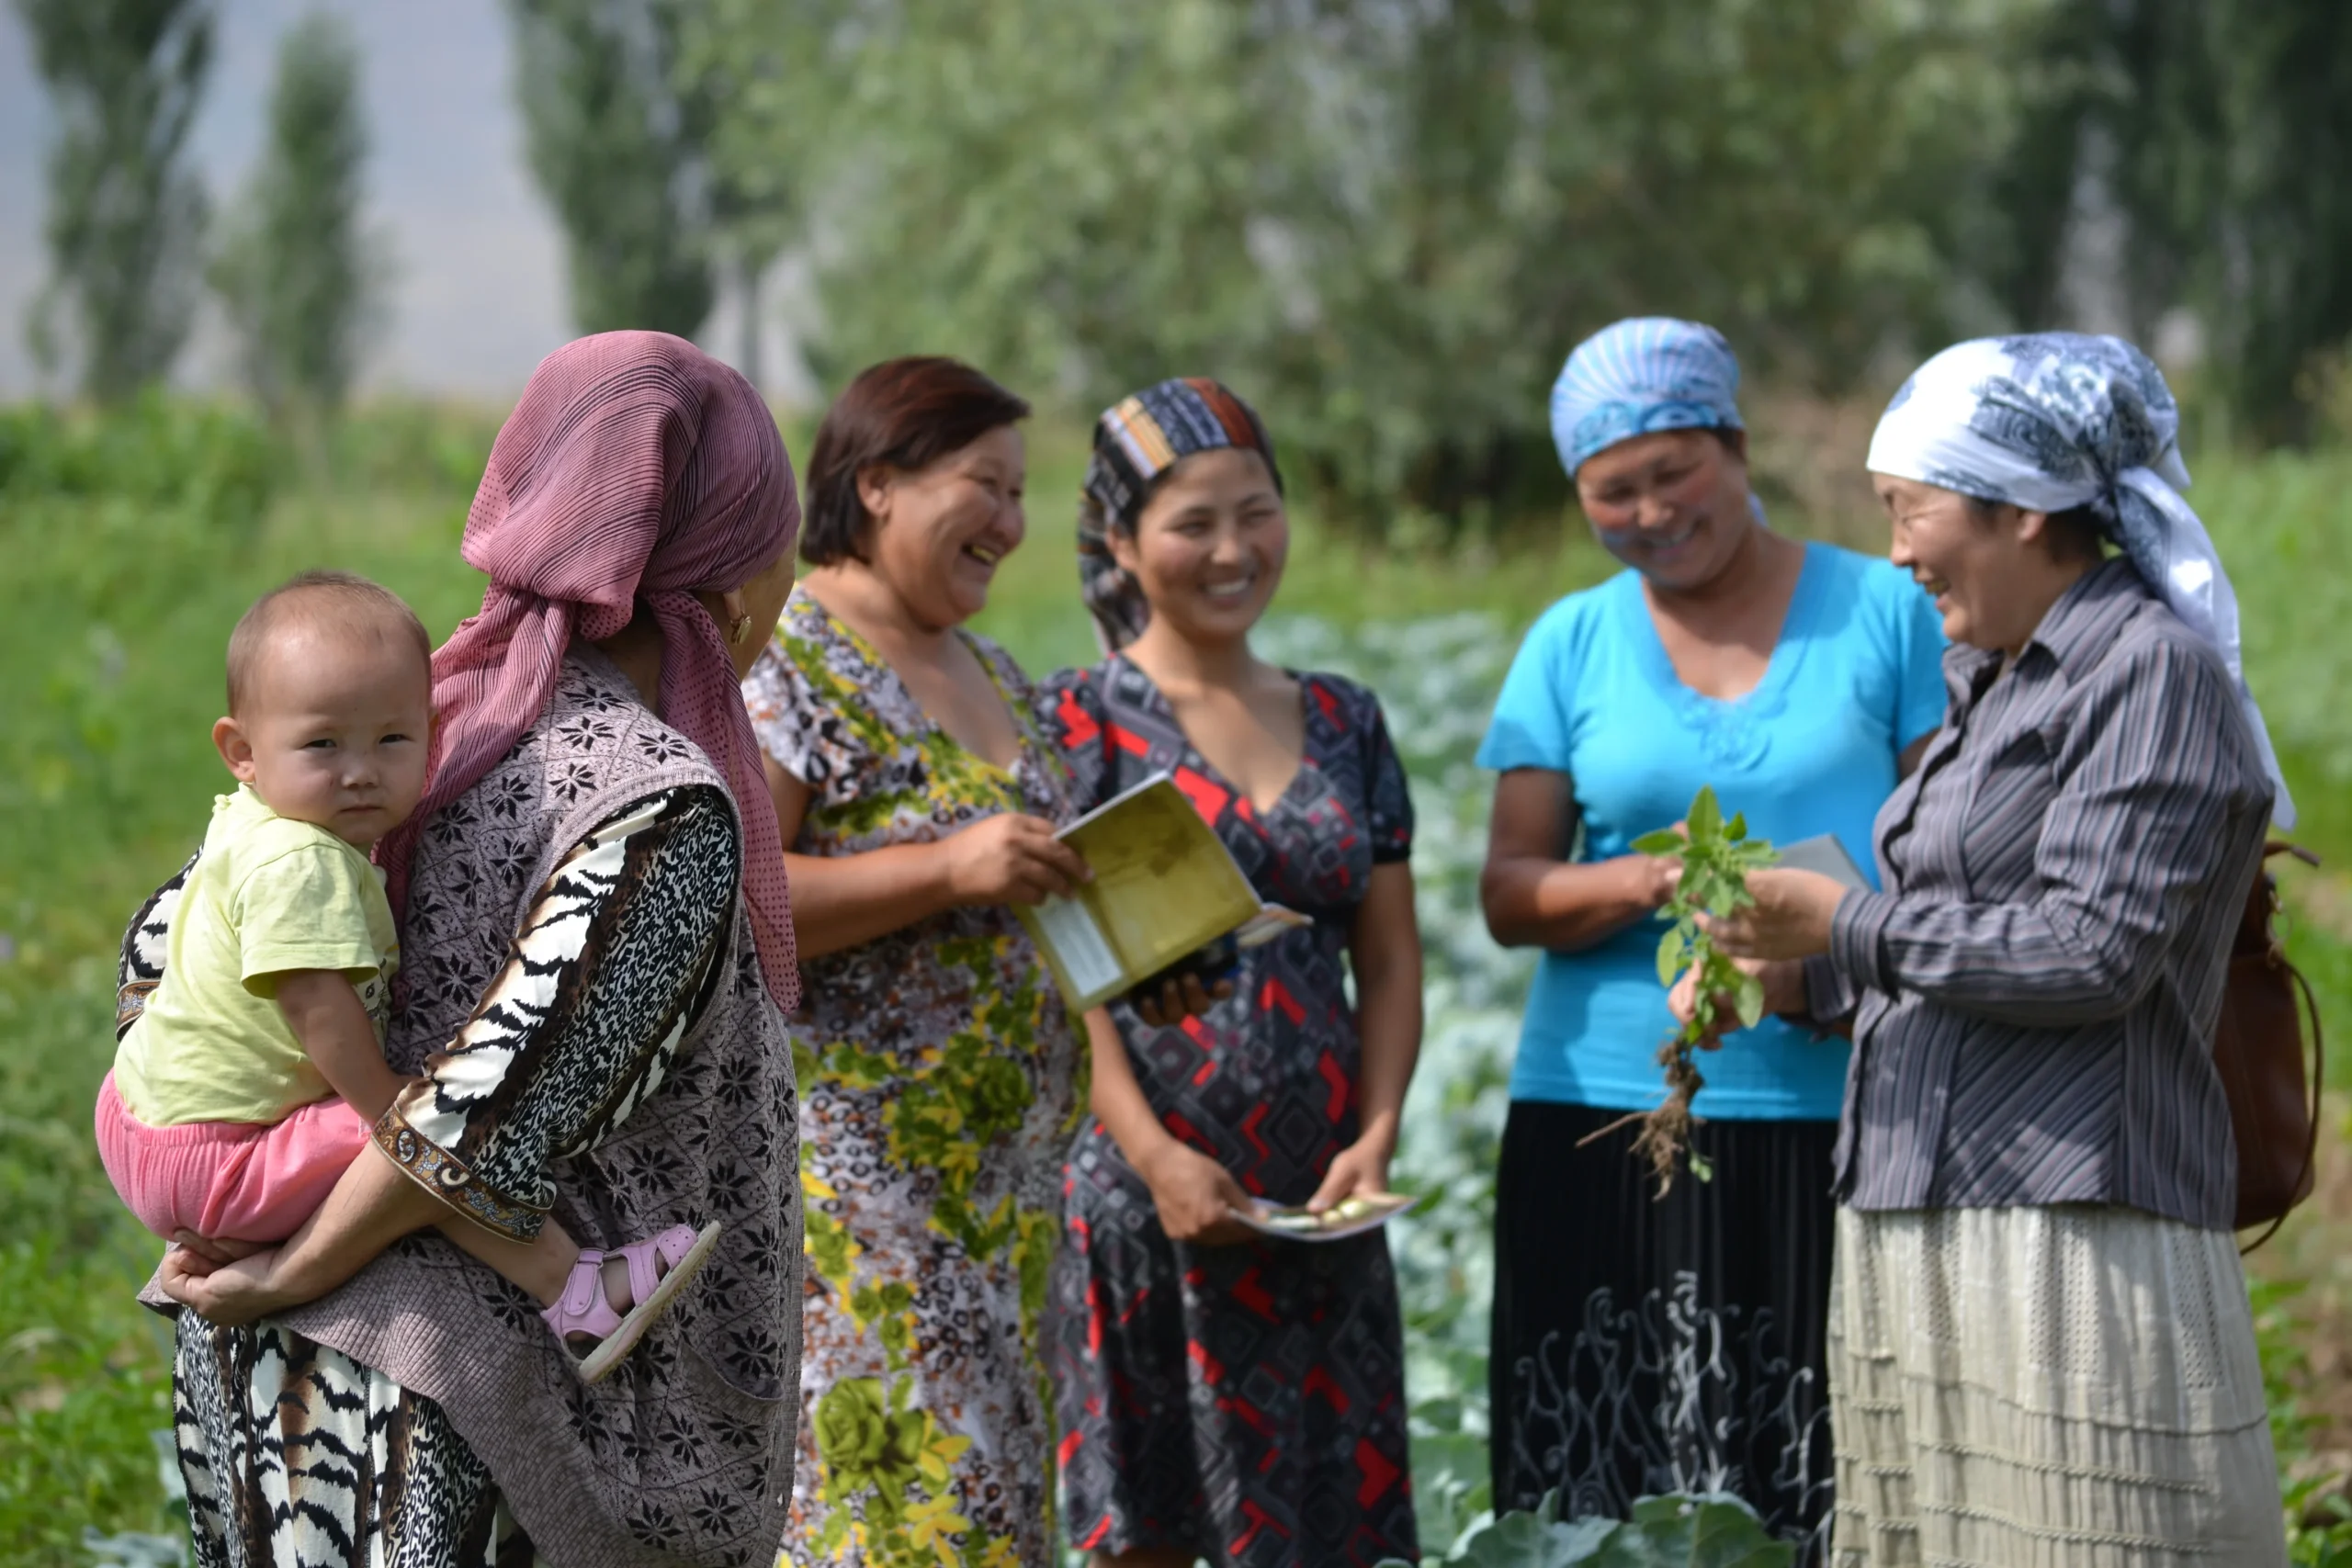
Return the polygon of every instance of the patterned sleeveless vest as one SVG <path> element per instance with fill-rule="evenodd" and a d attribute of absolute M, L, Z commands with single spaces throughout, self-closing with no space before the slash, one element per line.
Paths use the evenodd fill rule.
<path fill-rule="evenodd" d="M 482 1461 L 544 1561 L 574 1565 L 769 1562 L 786 1529 L 798 1403 L 801 1250 L 795 1082 L 784 1021 L 765 993 L 741 894 L 717 985 L 665 1079 L 597 1145 L 553 1165 L 557 1215 L 583 1246 L 610 1247 L 682 1221 L 726 1225 L 712 1263 L 613 1378 L 584 1387 L 526 1296 L 430 1233 L 401 1242 L 341 1290 L 279 1320 L 436 1402 Z M 456 1034 L 516 947 L 517 931 L 558 861 L 594 828 L 628 804 L 666 789 L 725 784 L 697 748 L 647 710 L 621 673 L 595 649 L 575 646 L 542 720 L 469 792 L 433 817 L 414 856 L 389 1060 L 409 1074 Z"/>

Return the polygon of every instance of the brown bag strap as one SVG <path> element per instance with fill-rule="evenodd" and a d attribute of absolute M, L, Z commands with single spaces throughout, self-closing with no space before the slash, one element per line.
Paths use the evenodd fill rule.
<path fill-rule="evenodd" d="M 2308 1014 L 2311 1055 L 2309 1123 L 2310 1128 L 2301 1170 L 2293 1186 L 2300 1189 L 2314 1171 L 2324 1110 L 2322 1100 L 2324 1055 L 2321 1021 L 2315 996 L 2306 977 L 2278 950 L 2275 961 L 2290 976 L 2301 998 L 2304 1010 Z M 2285 1223 L 2287 1213 L 2281 1213 L 2252 1241 L 2241 1246 L 2241 1257 L 2250 1253 L 2271 1240 Z M 2300 858 L 2310 858 L 2303 851 L 2294 850 Z"/>

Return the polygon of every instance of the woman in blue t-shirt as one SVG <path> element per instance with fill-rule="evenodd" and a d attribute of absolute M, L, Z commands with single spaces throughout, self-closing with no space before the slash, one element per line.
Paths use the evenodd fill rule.
<path fill-rule="evenodd" d="M 1557 1488 L 1565 1513 L 1622 1513 L 1636 1495 L 1677 1489 L 1736 1491 L 1788 1539 L 1825 1538 L 1831 1484 L 1823 1347 L 1834 1218 L 1830 1160 L 1849 1053 L 1843 1043 L 1770 1018 L 1702 1059 L 1695 1141 L 1713 1179 L 1679 1179 L 1657 1199 L 1623 1119 L 1664 1099 L 1657 1048 L 1675 1028 L 1656 968 L 1659 908 L 1679 867 L 1632 851 L 1634 840 L 1680 819 L 1702 784 L 1777 844 L 1830 834 L 1865 868 L 1875 812 L 1941 719 L 1940 622 L 1921 591 L 1888 563 L 1773 534 L 1749 491 L 1735 356 L 1713 328 L 1656 317 L 1620 321 L 1577 347 L 1551 398 L 1555 437 L 1597 538 L 1630 570 L 1552 606 L 1519 649 L 1477 760 L 1499 773 L 1481 897 L 1497 941 L 1546 949 L 1525 1011 L 1498 1176 L 1491 1371 L 1495 1506 L 1528 1506 Z"/>

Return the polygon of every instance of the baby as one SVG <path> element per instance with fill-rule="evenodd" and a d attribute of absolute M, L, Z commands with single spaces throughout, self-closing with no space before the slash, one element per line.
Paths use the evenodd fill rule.
<path fill-rule="evenodd" d="M 300 576 L 254 603 L 233 628 L 227 657 L 228 715 L 214 724 L 213 741 L 240 787 L 220 798 L 171 925 L 164 976 L 121 1042 L 96 1108 L 101 1160 L 122 1200 L 151 1231 L 249 1243 L 283 1242 L 318 1208 L 355 1158 L 368 1158 L 373 1125 L 408 1082 L 389 1067 L 381 1047 L 399 951 L 394 920 L 368 850 L 413 813 L 425 787 L 431 716 L 430 642 L 420 620 L 395 593 L 356 576 L 315 570 Z M 593 1382 L 616 1365 L 707 1259 L 718 1227 L 677 1227 L 607 1254 L 580 1247 L 550 1218 L 532 1243 L 510 1240 L 452 1213 L 438 1227 L 453 1243 L 543 1301 L 544 1314 Z"/>

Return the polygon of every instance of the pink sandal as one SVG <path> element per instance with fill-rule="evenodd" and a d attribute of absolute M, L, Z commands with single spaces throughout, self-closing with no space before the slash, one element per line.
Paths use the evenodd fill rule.
<path fill-rule="evenodd" d="M 568 1349 L 572 1335 L 594 1336 L 598 1342 L 574 1363 L 582 1382 L 593 1384 L 602 1380 L 627 1356 L 709 1258 L 722 1227 L 716 1221 L 698 1231 L 688 1225 L 674 1226 L 650 1238 L 630 1243 L 610 1253 L 595 1248 L 582 1248 L 558 1302 L 541 1314 Z M 626 1261 L 633 1305 L 625 1315 L 615 1311 L 603 1287 L 602 1264 L 613 1255 Z M 668 1270 L 657 1274 L 657 1258 Z"/>

